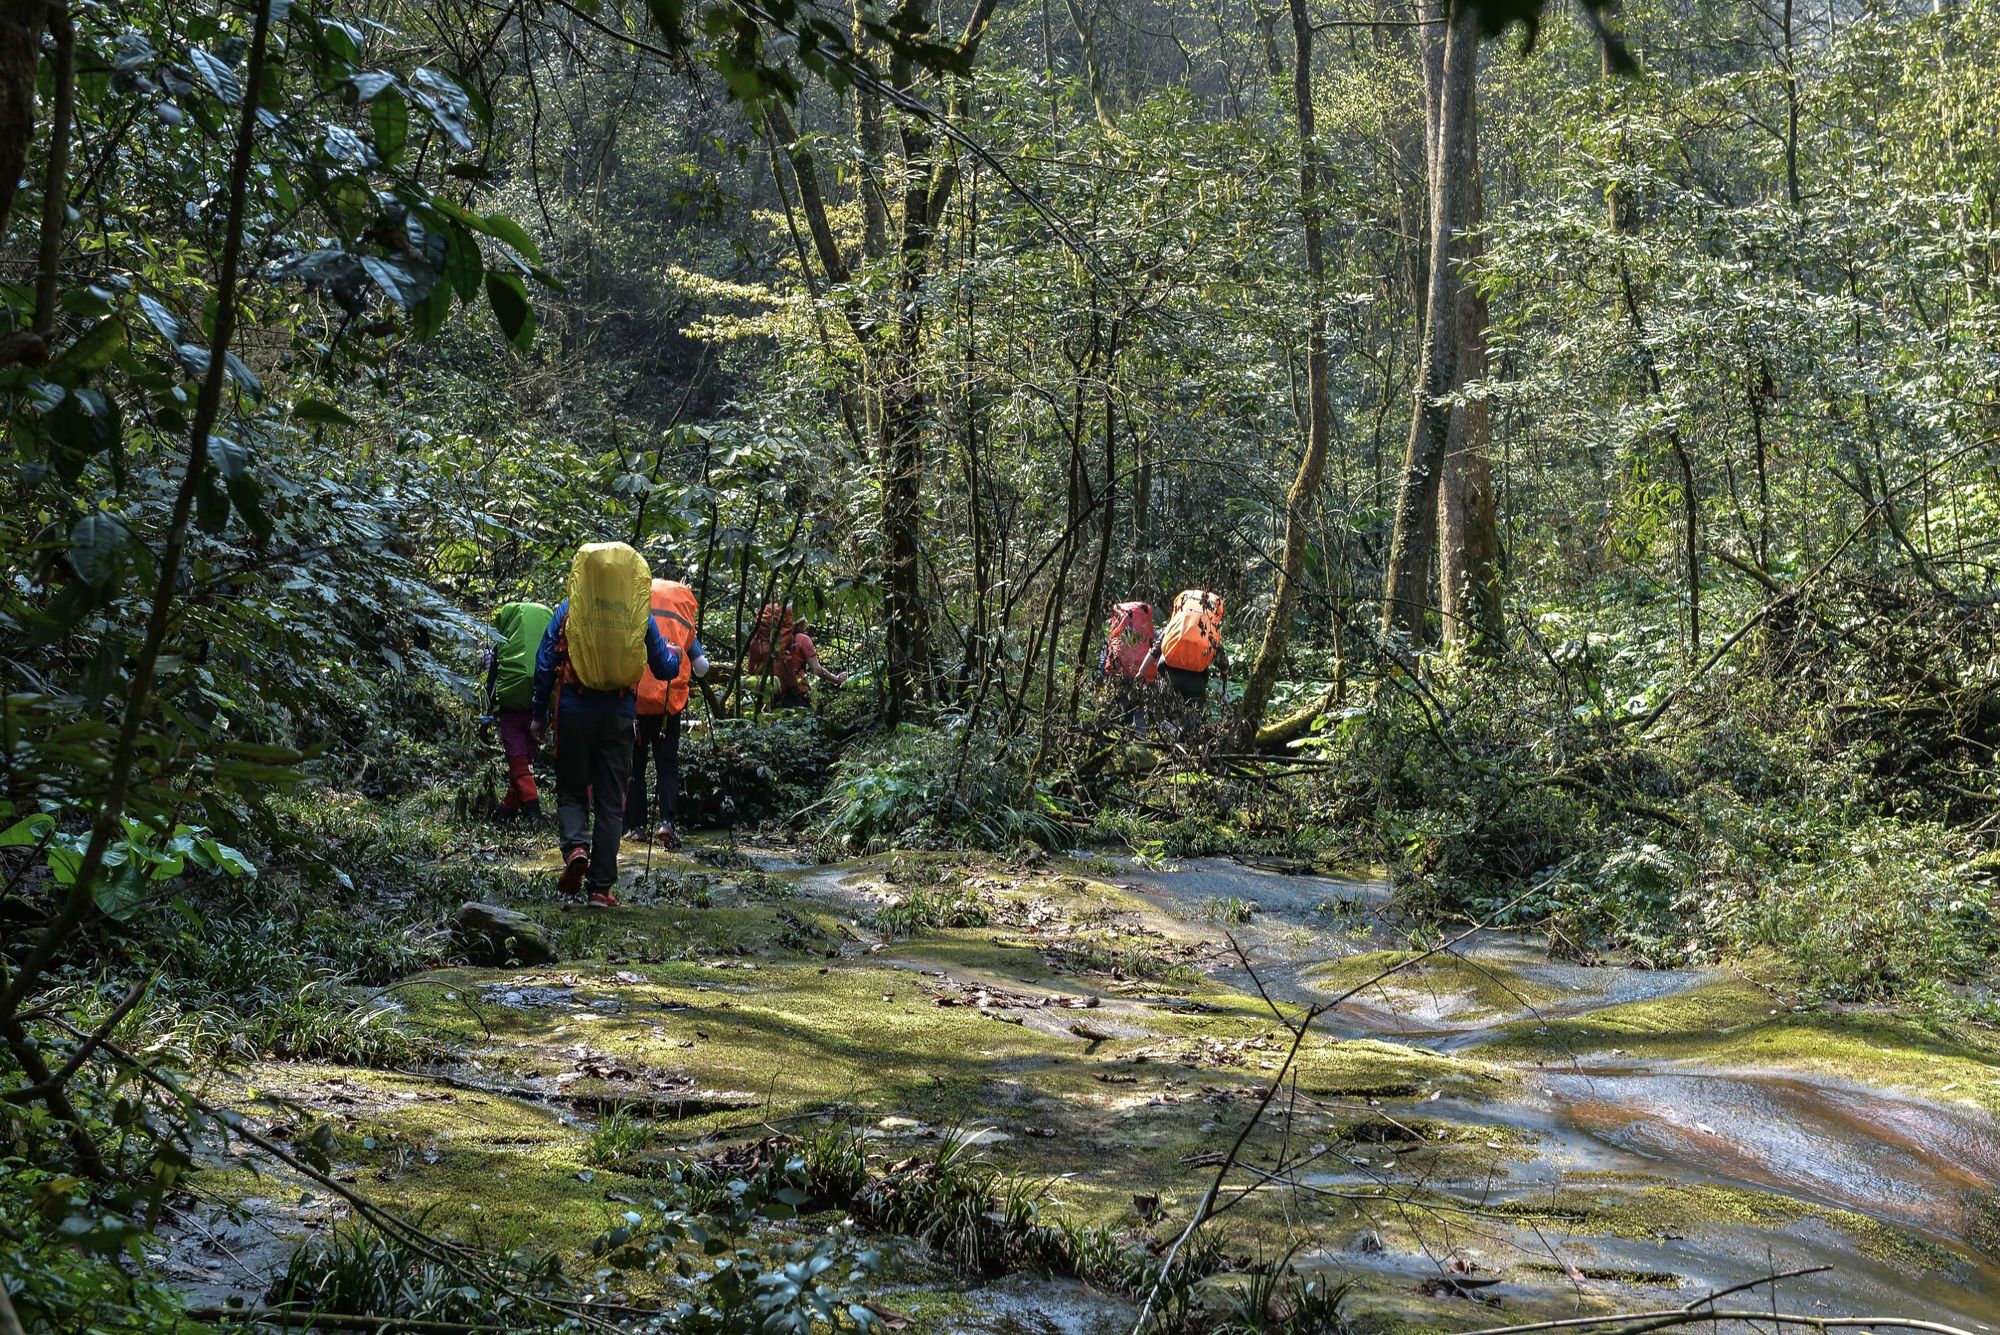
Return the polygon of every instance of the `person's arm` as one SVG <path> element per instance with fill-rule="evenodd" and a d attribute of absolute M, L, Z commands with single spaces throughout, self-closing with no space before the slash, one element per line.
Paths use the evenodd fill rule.
<path fill-rule="evenodd" d="M 567 600 L 556 607 L 537 651 L 531 709 L 531 728 L 539 734 L 546 726 L 559 666 L 558 644 L 567 613 Z"/>
<path fill-rule="evenodd" d="M 1156 636 L 1153 643 L 1142 660 L 1137 675 L 1142 684 L 1151 674 L 1156 683 L 1159 679 L 1157 673 L 1162 664 L 1160 639 Z"/>
<path fill-rule="evenodd" d="M 703 647 L 697 638 L 691 644 L 689 654 L 691 675 L 697 679 L 705 678 L 711 667 Z"/>
<path fill-rule="evenodd" d="M 1218 644 L 1215 660 L 1219 668 L 1221 678 L 1226 683 L 1230 675 L 1230 663 L 1226 648 Z"/>
<path fill-rule="evenodd" d="M 849 678 L 846 672 L 836 672 L 826 667 L 817 652 L 816 647 L 809 642 L 806 652 L 806 666 L 811 673 L 821 679 L 837 685 L 845 682 Z"/>
<path fill-rule="evenodd" d="M 646 625 L 646 644 L 649 666 L 656 677 L 663 682 L 671 681 L 677 676 L 680 664 L 680 653 L 659 631 L 657 623 L 649 615 Z"/>

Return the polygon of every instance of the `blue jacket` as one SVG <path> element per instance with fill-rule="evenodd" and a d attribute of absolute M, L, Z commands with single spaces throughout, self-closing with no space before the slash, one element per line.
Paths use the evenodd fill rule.
<path fill-rule="evenodd" d="M 557 645 L 566 622 L 568 603 L 566 599 L 557 605 L 538 649 L 533 689 L 533 718 L 545 722 L 549 715 L 549 704 L 563 663 Z M 630 718 L 636 715 L 636 691 L 630 687 L 621 691 L 597 691 L 572 683 L 562 689 L 560 709 L 563 714 L 614 712 Z M 663 636 L 650 615 L 646 624 L 646 646 L 649 668 L 663 680 L 670 680 L 679 672 L 680 654 Z"/>

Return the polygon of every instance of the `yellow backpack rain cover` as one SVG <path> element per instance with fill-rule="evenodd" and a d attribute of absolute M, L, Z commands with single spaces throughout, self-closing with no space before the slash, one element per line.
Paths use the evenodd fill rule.
<path fill-rule="evenodd" d="M 578 682 L 587 689 L 604 691 L 632 689 L 647 668 L 646 633 L 651 611 L 651 576 L 644 558 L 623 541 L 585 544 L 574 557 L 568 588 L 569 606 L 564 630 L 570 666 Z"/>

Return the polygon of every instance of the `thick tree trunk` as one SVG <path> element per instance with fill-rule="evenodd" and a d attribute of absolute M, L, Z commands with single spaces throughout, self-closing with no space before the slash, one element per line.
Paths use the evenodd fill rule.
<path fill-rule="evenodd" d="M 1497 523 L 1490 451 L 1490 414 L 1485 400 L 1476 399 L 1453 408 L 1449 443 L 1440 483 L 1439 542 L 1441 625 L 1445 645 L 1486 655 L 1497 654 L 1504 644 Z M 1465 185 L 1465 211 L 1453 249 L 1457 292 L 1455 307 L 1459 338 L 1456 389 L 1486 377 L 1488 305 L 1470 272 L 1484 249 L 1477 230 L 1483 222 L 1483 194 L 1478 165 L 1476 95 L 1468 89 L 1466 118 L 1458 130 L 1466 141 L 1459 154 L 1471 171 Z"/>
<path fill-rule="evenodd" d="M 889 720 L 901 721 L 913 704 L 927 697 L 930 678 L 928 615 L 921 587 L 920 528 L 926 400 L 914 381 L 914 361 L 903 360 L 897 374 L 883 385 L 880 473 L 885 640 Z"/>
<path fill-rule="evenodd" d="M 8 0 L 0 5 L 0 225 L 5 222 L 24 169 L 34 132 L 34 117 L 41 35 L 47 23 L 47 6 L 40 0 Z"/>
<path fill-rule="evenodd" d="M 1425 643 L 1440 479 L 1450 441 L 1452 413 L 1448 399 L 1458 379 L 1457 282 L 1451 254 L 1452 238 L 1465 216 L 1465 201 L 1477 167 L 1467 156 L 1473 144 L 1459 131 L 1472 111 L 1471 94 L 1478 53 L 1477 19 L 1470 5 L 1454 8 L 1437 66 L 1437 84 L 1426 120 L 1436 128 L 1429 136 L 1430 252 L 1426 286 L 1424 332 L 1416 399 L 1399 489 L 1384 591 L 1383 629 Z M 1444 11 L 1442 0 L 1430 0 L 1425 13 Z"/>
<path fill-rule="evenodd" d="M 1299 203 L 1306 269 L 1307 361 L 1307 442 L 1287 499 L 1284 540 L 1276 590 L 1256 660 L 1245 683 L 1242 711 L 1246 729 L 1254 730 L 1268 705 L 1288 644 L 1291 620 L 1298 598 L 1311 517 L 1324 474 L 1332 430 L 1325 310 L 1325 270 L 1318 180 L 1312 70 L 1312 26 L 1305 0 L 1289 0 L 1296 50 L 1293 84 L 1299 151 Z"/>

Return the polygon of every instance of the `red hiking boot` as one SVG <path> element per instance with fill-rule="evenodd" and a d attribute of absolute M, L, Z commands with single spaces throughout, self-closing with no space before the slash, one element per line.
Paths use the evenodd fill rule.
<path fill-rule="evenodd" d="M 566 899 L 572 899 L 580 894 L 589 865 L 588 853 L 582 848 L 574 848 L 568 852 L 558 884 L 558 893 Z"/>

